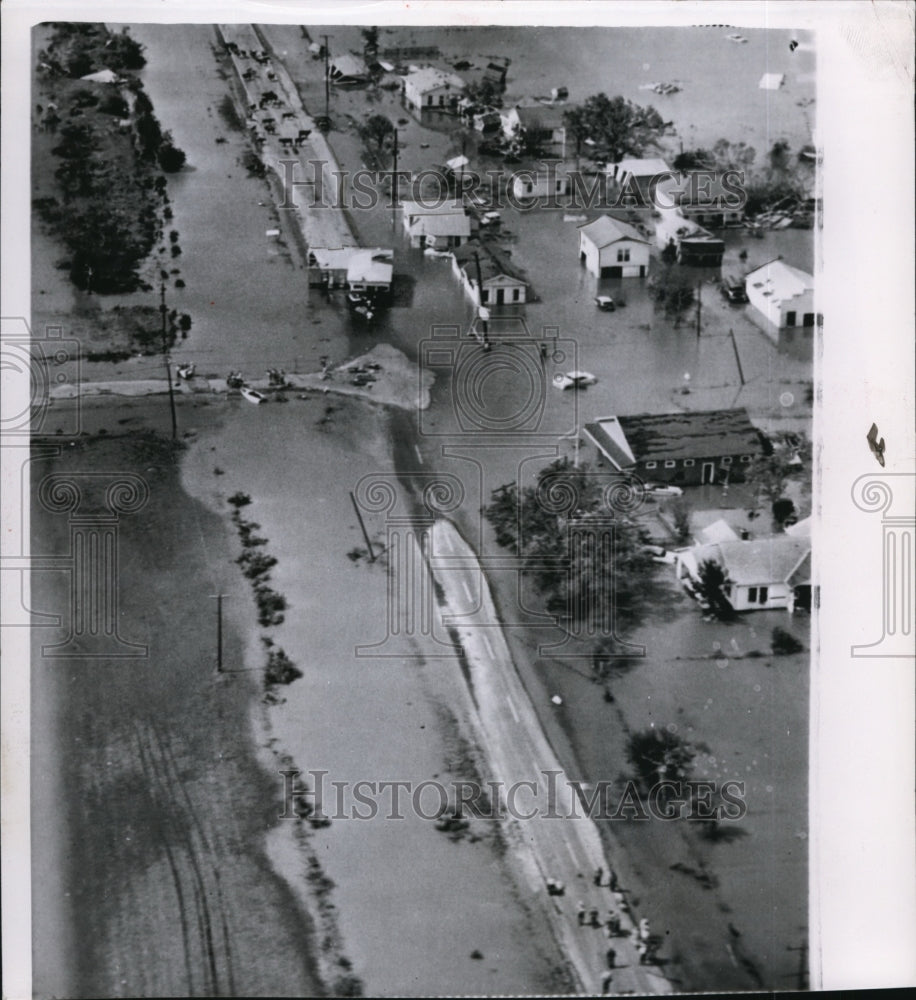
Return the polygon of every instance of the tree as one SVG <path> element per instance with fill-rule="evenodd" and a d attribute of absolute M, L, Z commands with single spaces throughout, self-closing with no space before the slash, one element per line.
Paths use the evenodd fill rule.
<path fill-rule="evenodd" d="M 617 162 L 629 155 L 640 155 L 647 146 L 655 142 L 663 135 L 666 126 L 660 114 L 652 106 L 643 108 L 619 96 L 609 99 L 603 92 L 588 98 L 580 107 L 571 109 L 564 116 L 567 127 L 576 139 L 578 149 L 587 138 L 594 144 L 595 154 L 611 162 Z"/>
<path fill-rule="evenodd" d="M 361 32 L 364 43 L 364 54 L 368 57 L 375 58 L 377 54 L 379 45 L 379 31 L 378 27 L 366 27 Z"/>
<path fill-rule="evenodd" d="M 614 486 L 610 477 L 594 474 L 586 464 L 577 468 L 564 458 L 539 471 L 536 484 L 520 490 L 512 483 L 494 490 L 484 512 L 493 526 L 499 543 L 521 557 L 525 572 L 544 597 L 547 609 L 579 625 L 589 623 L 594 613 L 605 616 L 612 607 L 615 623 L 626 627 L 640 620 L 662 596 L 651 557 L 645 550 L 637 524 L 627 515 L 609 509 L 605 498 L 606 488 Z M 609 547 L 591 543 L 594 537 L 608 539 Z"/>
<path fill-rule="evenodd" d="M 789 143 L 784 140 L 777 140 L 773 145 L 768 155 L 770 168 L 773 172 L 780 173 L 786 173 L 790 167 L 790 148 Z"/>
<path fill-rule="evenodd" d="M 690 777 L 697 748 L 685 741 L 678 735 L 662 728 L 650 727 L 640 732 L 632 733 L 628 739 L 627 758 L 635 770 L 636 778 L 643 791 L 647 792 L 661 781 L 682 782 Z"/>
<path fill-rule="evenodd" d="M 163 171 L 169 173 L 174 173 L 179 171 L 184 165 L 186 161 L 186 154 L 174 144 L 170 133 L 166 132 L 163 137 L 163 140 L 159 147 L 157 155 L 158 162 Z"/>
<path fill-rule="evenodd" d="M 365 121 L 358 126 L 358 133 L 362 141 L 367 158 L 381 168 L 387 166 L 392 154 L 394 137 L 394 126 L 388 118 L 380 114 L 371 114 Z"/>
<path fill-rule="evenodd" d="M 675 499 L 670 506 L 677 542 L 683 545 L 688 543 L 691 536 L 690 513 L 690 508 L 685 499 L 681 497 Z"/>
<path fill-rule="evenodd" d="M 496 81 L 490 78 L 484 78 L 468 83 L 465 88 L 465 95 L 477 105 L 496 108 L 501 107 L 503 102 L 502 89 Z"/>
<path fill-rule="evenodd" d="M 730 617 L 733 611 L 725 596 L 725 590 L 730 584 L 727 574 L 723 567 L 715 560 L 710 559 L 702 562 L 698 568 L 699 580 L 698 589 L 701 596 L 717 616 L 725 618 Z"/>

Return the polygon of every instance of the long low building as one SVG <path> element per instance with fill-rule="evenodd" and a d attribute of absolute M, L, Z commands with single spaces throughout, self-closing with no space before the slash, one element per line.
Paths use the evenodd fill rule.
<path fill-rule="evenodd" d="M 309 251 L 309 284 L 315 286 L 323 286 L 329 289 L 344 288 L 354 291 L 386 293 L 390 290 L 393 278 L 393 250 L 386 248 L 364 248 L 353 246 L 332 248 L 311 247 Z"/>
<path fill-rule="evenodd" d="M 453 273 L 461 282 L 467 296 L 476 305 L 493 306 L 507 304 L 523 304 L 527 300 L 528 282 L 510 261 L 505 253 L 497 249 L 472 242 L 455 249 L 452 253 L 452 263 Z M 482 288 L 478 288 L 478 267 Z"/>
<path fill-rule="evenodd" d="M 760 433 L 750 421 L 744 408 L 737 409 L 605 417 L 584 426 L 584 434 L 597 448 L 600 464 L 607 463 L 616 471 L 633 473 L 646 480 L 687 485 L 744 481 L 746 467 L 763 452 L 763 441 Z"/>

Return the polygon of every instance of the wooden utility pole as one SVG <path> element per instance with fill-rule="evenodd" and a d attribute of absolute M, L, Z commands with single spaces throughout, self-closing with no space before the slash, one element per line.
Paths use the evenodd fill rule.
<path fill-rule="evenodd" d="M 328 43 L 329 35 L 325 34 L 320 36 L 323 40 L 325 89 L 325 120 L 328 130 L 330 125 L 329 106 L 330 81 L 329 78 L 329 47 Z"/>
<path fill-rule="evenodd" d="M 702 283 L 698 281 L 697 288 L 697 300 L 696 323 L 696 334 L 699 339 L 701 333 L 701 299 Z"/>
<path fill-rule="evenodd" d="M 742 388 L 746 384 L 735 337 L 734 334 L 733 329 L 729 328 L 729 336 L 731 340 L 735 356 L 738 372 L 740 384 Z"/>
<path fill-rule="evenodd" d="M 393 130 L 393 148 L 392 152 L 393 158 L 392 183 L 392 189 L 391 193 L 392 199 L 392 224 L 394 224 L 396 216 L 396 210 L 398 202 L 398 131 L 396 127 Z"/>
<path fill-rule="evenodd" d="M 362 515 L 354 494 L 351 490 L 349 495 L 358 519 L 366 545 L 368 550 L 370 562 L 374 562 L 375 558 L 374 551 L 363 520 Z"/>
<path fill-rule="evenodd" d="M 167 323 L 165 297 L 165 280 L 160 279 L 160 301 L 161 323 L 162 347 L 167 379 L 171 418 L 172 436 L 173 441 L 177 440 L 177 420 L 171 373 L 167 339 Z"/>
<path fill-rule="evenodd" d="M 218 674 L 222 672 L 223 651 L 222 630 L 222 602 L 225 595 L 221 593 L 209 596 L 217 601 L 217 663 L 216 670 Z"/>
<path fill-rule="evenodd" d="M 483 308 L 483 290 L 482 273 L 479 258 L 479 254 L 475 250 L 474 255 L 477 276 L 478 290 L 478 299 L 479 297 L 478 309 Z M 488 320 L 482 319 L 483 337 L 483 344 L 485 349 L 489 351 L 488 328 Z"/>

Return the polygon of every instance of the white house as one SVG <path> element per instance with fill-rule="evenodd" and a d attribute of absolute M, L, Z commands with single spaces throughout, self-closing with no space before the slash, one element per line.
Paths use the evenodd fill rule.
<path fill-rule="evenodd" d="M 430 66 L 413 70 L 403 77 L 403 95 L 405 102 L 418 113 L 429 110 L 449 111 L 456 105 L 464 90 L 465 84 L 461 77 Z"/>
<path fill-rule="evenodd" d="M 821 322 L 821 316 L 815 312 L 813 276 L 778 259 L 769 262 L 747 274 L 745 282 L 751 315 L 773 339 L 778 342 L 782 331 L 800 327 L 810 334 L 815 326 Z"/>
<path fill-rule="evenodd" d="M 589 271 L 597 277 L 621 278 L 626 277 L 644 277 L 648 272 L 650 252 L 650 241 L 631 225 L 606 216 L 601 216 L 593 221 L 579 227 L 579 257 Z"/>
<path fill-rule="evenodd" d="M 437 249 L 448 249 L 459 246 L 471 237 L 471 222 L 465 211 L 462 200 L 451 200 L 440 203 L 425 203 L 406 200 L 402 204 L 402 219 L 404 228 L 409 237 L 411 248 L 430 247 Z"/>
<path fill-rule="evenodd" d="M 571 179 L 568 169 L 559 163 L 555 168 L 538 172 L 520 171 L 514 175 L 512 183 L 512 192 L 515 198 L 520 201 L 526 200 L 559 198 L 569 194 L 571 189 Z"/>
<path fill-rule="evenodd" d="M 608 164 L 606 170 L 609 177 L 643 204 L 635 207 L 653 206 L 656 201 L 656 189 L 667 191 L 677 186 L 676 175 L 662 158 L 634 158 L 623 159 L 615 164 Z"/>
<path fill-rule="evenodd" d="M 355 250 L 350 256 L 347 267 L 347 283 L 350 290 L 357 291 L 383 293 L 390 291 L 393 274 L 393 250 L 377 247 Z"/>
<path fill-rule="evenodd" d="M 529 284 L 504 254 L 495 249 L 485 248 L 475 243 L 468 243 L 452 252 L 452 271 L 461 282 L 466 295 L 475 305 L 494 306 L 508 304 L 525 304 Z M 483 291 L 478 287 L 478 263 Z"/>
<path fill-rule="evenodd" d="M 808 604 L 810 600 L 811 574 L 811 543 L 809 538 L 778 535 L 748 540 L 728 540 L 693 547 L 677 553 L 675 566 L 678 579 L 693 586 L 700 582 L 700 567 L 707 561 L 718 563 L 725 572 L 726 581 L 722 589 L 723 595 L 735 612 L 779 608 L 794 610 L 796 603 Z"/>

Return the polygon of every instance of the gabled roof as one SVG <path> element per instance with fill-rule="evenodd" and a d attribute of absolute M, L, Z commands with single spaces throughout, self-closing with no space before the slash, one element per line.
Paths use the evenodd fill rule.
<path fill-rule="evenodd" d="M 635 464 L 636 459 L 631 450 L 617 417 L 610 416 L 584 426 L 584 434 L 590 438 L 618 471 L 630 468 Z"/>
<path fill-rule="evenodd" d="M 693 551 L 697 566 L 708 560 L 716 561 L 724 568 L 731 583 L 741 586 L 758 586 L 792 582 L 796 585 L 810 582 L 810 540 L 783 535 L 778 535 L 744 541 L 725 541 L 698 547 Z"/>
<path fill-rule="evenodd" d="M 631 225 L 606 216 L 601 216 L 593 221 L 579 227 L 580 232 L 585 235 L 600 249 L 623 239 L 628 239 L 646 244 L 650 241 Z"/>
<path fill-rule="evenodd" d="M 568 107 L 561 108 L 538 104 L 517 106 L 513 109 L 516 113 L 522 127 L 529 130 L 537 130 L 544 131 L 558 129 L 565 126 L 564 114 Z"/>
<path fill-rule="evenodd" d="M 778 259 L 769 262 L 748 273 L 746 277 L 746 287 L 749 293 L 753 289 L 776 302 L 794 298 L 814 288 L 814 280 L 813 276 Z"/>
<path fill-rule="evenodd" d="M 343 77 L 356 78 L 365 78 L 368 74 L 368 69 L 364 61 L 360 58 L 351 54 L 345 53 L 331 59 L 330 64 L 330 68 L 331 74 Z"/>
<path fill-rule="evenodd" d="M 616 166 L 618 179 L 624 174 L 631 173 L 635 178 L 650 177 L 670 172 L 670 168 L 662 158 L 635 158 L 631 157 L 622 159 L 618 164 L 609 165 L 608 170 L 613 173 L 613 167 Z"/>
<path fill-rule="evenodd" d="M 504 277 L 521 284 L 528 285 L 527 281 L 508 259 L 504 254 L 494 251 L 485 250 L 478 245 L 467 244 L 456 249 L 453 253 L 460 267 L 476 283 L 477 277 L 477 261 L 479 260 L 481 279 L 485 284 L 495 278 Z M 475 250 L 477 254 L 477 260 L 474 257 Z"/>
<path fill-rule="evenodd" d="M 409 72 L 404 78 L 420 95 L 439 89 L 452 89 L 460 91 L 464 89 L 465 84 L 462 78 L 454 74 L 446 72 L 435 67 L 427 66 Z"/>

